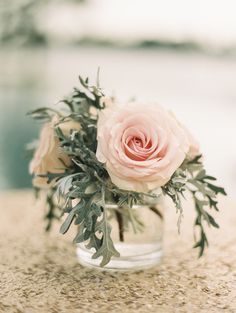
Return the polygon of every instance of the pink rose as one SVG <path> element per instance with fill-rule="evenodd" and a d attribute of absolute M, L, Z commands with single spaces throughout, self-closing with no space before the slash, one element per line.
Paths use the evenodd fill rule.
<path fill-rule="evenodd" d="M 98 145 L 96 155 L 99 161 L 104 163 L 113 183 L 121 189 L 143 192 L 153 190 L 166 184 L 185 159 L 190 148 L 189 138 L 186 132 L 171 114 L 159 105 L 155 104 L 150 105 L 137 103 L 128 103 L 126 106 L 114 105 L 103 110 L 99 113 L 98 128 Z"/>
<path fill-rule="evenodd" d="M 169 111 L 169 112 L 179 125 L 185 132 L 188 139 L 189 145 L 189 150 L 187 154 L 187 157 L 190 159 L 192 159 L 197 156 L 201 154 L 200 150 L 200 146 L 199 143 L 193 135 L 185 125 L 179 122 L 172 111 Z"/>
<path fill-rule="evenodd" d="M 197 156 L 201 154 L 200 150 L 200 146 L 198 142 L 189 130 L 184 126 L 182 126 L 185 131 L 187 135 L 190 146 L 189 148 L 188 155 L 189 158 L 192 159 Z"/>
<path fill-rule="evenodd" d="M 47 188 L 51 186 L 47 184 L 47 179 L 37 175 L 44 175 L 48 173 L 63 173 L 67 167 L 71 165 L 71 160 L 60 147 L 59 140 L 55 134 L 55 130 L 54 129 L 59 120 L 58 116 L 54 116 L 51 122 L 45 124 L 41 130 L 38 148 L 36 150 L 33 158 L 29 166 L 29 170 L 31 174 L 34 174 L 33 185 L 40 188 Z M 80 124 L 71 120 L 67 120 L 58 125 L 61 129 L 64 134 L 68 136 L 71 129 L 80 130 Z"/>

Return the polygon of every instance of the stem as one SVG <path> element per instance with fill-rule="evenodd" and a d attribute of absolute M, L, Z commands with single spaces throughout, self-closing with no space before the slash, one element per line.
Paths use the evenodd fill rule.
<path fill-rule="evenodd" d="M 123 218 L 122 213 L 118 212 L 120 211 L 115 210 L 115 212 L 118 224 L 119 230 L 119 238 L 120 242 L 124 242 L 124 231 Z"/>
<path fill-rule="evenodd" d="M 154 207 L 150 207 L 151 212 L 152 211 L 157 215 L 158 215 L 161 220 L 163 220 L 163 216 L 162 213 L 157 209 L 159 208 Z"/>
<path fill-rule="evenodd" d="M 128 212 L 130 217 L 130 221 L 132 225 L 133 229 L 133 232 L 136 234 L 137 233 L 137 229 L 135 223 L 134 217 L 132 211 L 132 209 L 128 207 L 127 210 L 128 208 Z"/>
<path fill-rule="evenodd" d="M 55 189 L 52 188 L 47 195 L 46 201 L 48 206 L 48 209 L 46 214 L 45 217 L 44 217 L 47 222 L 46 223 L 46 227 L 45 229 L 47 232 L 50 231 L 53 223 L 54 218 L 55 219 L 59 219 L 55 211 L 58 209 L 58 205 L 56 205 L 53 199 L 53 194 L 54 196 Z"/>

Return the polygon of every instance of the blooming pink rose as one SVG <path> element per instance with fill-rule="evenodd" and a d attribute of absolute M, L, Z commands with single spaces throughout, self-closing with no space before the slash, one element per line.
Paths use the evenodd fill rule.
<path fill-rule="evenodd" d="M 40 188 L 46 188 L 52 186 L 47 184 L 47 179 L 37 175 L 44 175 L 48 173 L 62 173 L 65 171 L 66 167 L 70 166 L 71 162 L 70 158 L 65 153 L 60 146 L 59 140 L 55 134 L 55 130 L 54 129 L 59 120 L 58 116 L 54 116 L 51 122 L 45 124 L 41 130 L 38 148 L 36 150 L 33 158 L 29 166 L 29 170 L 31 174 L 34 174 L 33 185 Z M 64 134 L 68 136 L 71 129 L 80 130 L 80 123 L 70 120 L 66 120 L 58 125 L 61 129 Z"/>
<path fill-rule="evenodd" d="M 189 139 L 185 131 L 172 115 L 161 106 L 157 104 L 146 105 L 148 104 L 132 103 L 125 105 L 127 106 L 114 105 L 103 110 L 99 113 L 98 128 L 98 145 L 96 155 L 99 161 L 104 163 L 113 183 L 121 189 L 143 192 L 153 190 L 166 184 L 170 179 L 173 174 L 183 162 L 190 148 Z"/>

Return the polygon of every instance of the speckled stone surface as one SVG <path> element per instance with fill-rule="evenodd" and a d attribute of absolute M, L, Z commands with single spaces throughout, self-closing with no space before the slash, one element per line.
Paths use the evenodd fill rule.
<path fill-rule="evenodd" d="M 207 312 L 236 312 L 236 206 L 234 201 L 225 199 L 221 201 L 221 211 L 218 217 L 222 228 L 218 231 L 211 228 L 209 235 L 211 246 L 205 257 L 200 260 L 196 259 L 196 251 L 192 250 L 192 233 L 193 211 L 190 204 L 186 204 L 184 220 L 181 235 L 177 235 L 176 224 L 176 217 L 174 209 L 169 206 L 166 210 L 165 250 L 165 257 L 162 264 L 158 267 L 150 270 L 133 273 L 119 273 L 99 272 L 81 267 L 77 262 L 75 255 L 75 248 L 71 243 L 71 237 L 58 234 L 59 224 L 54 226 L 53 231 L 48 235 L 44 233 L 42 220 L 43 210 L 35 202 L 32 194 L 28 191 L 4 192 L 0 196 L 0 313 L 49 313 L 70 312 L 74 313 L 94 312 L 98 313 L 107 312 L 153 312 L 157 313 L 180 312 L 192 313 Z"/>

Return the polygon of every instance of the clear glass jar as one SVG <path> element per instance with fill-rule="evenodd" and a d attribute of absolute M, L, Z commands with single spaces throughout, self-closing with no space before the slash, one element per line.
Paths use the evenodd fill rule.
<path fill-rule="evenodd" d="M 105 267 L 101 268 L 99 265 L 102 258 L 92 259 L 92 255 L 95 251 L 89 250 L 85 247 L 86 243 L 77 244 L 77 256 L 80 264 L 89 267 L 107 270 L 114 270 L 118 271 L 135 270 L 143 269 L 152 267 L 160 263 L 162 256 L 163 223 L 163 203 L 159 197 L 157 202 L 157 200 L 141 205 L 135 205 L 132 209 L 132 215 L 136 220 L 135 225 L 131 222 L 133 218 L 129 219 L 129 223 L 125 222 L 124 218 L 126 213 L 129 214 L 130 212 L 119 213 L 126 208 L 119 208 L 116 204 L 112 203 L 106 205 L 107 212 L 112 229 L 111 236 L 116 250 L 120 253 L 120 257 L 113 257 Z M 138 220 L 141 224 L 137 223 Z"/>

